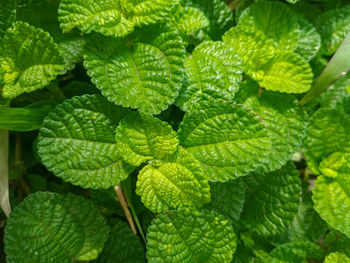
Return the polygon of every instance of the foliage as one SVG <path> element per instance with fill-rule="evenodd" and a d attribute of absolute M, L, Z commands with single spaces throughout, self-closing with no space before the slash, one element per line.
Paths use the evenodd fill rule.
<path fill-rule="evenodd" d="M 285 0 L 211 0 L 35 0 L 2 0 L 0 7 L 0 131 L 2 143 L 0 147 L 0 204 L 7 214 L 0 212 L 0 261 L 9 263 L 138 262 L 297 263 L 314 262 L 337 263 L 350 262 L 350 77 L 347 58 L 342 55 L 349 53 L 346 38 L 350 29 L 350 6 L 346 0 Z M 320 97 L 314 98 L 328 88 Z"/>

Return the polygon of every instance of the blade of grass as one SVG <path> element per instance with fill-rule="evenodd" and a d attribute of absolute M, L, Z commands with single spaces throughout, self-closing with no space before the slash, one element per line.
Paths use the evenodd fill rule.
<path fill-rule="evenodd" d="M 300 105 L 304 105 L 308 103 L 318 96 L 323 92 L 329 88 L 332 84 L 342 76 L 346 74 L 350 69 L 350 31 L 343 41 L 341 45 L 333 56 L 332 58 L 311 89 L 302 99 L 299 103 Z"/>

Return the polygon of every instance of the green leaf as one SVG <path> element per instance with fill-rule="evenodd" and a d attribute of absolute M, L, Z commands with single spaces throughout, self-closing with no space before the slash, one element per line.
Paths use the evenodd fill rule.
<path fill-rule="evenodd" d="M 244 107 L 258 115 L 261 119 L 270 138 L 272 144 L 272 148 L 267 157 L 266 160 L 261 160 L 261 165 L 264 169 L 264 171 L 272 171 L 282 167 L 290 159 L 291 155 L 300 150 L 305 136 L 306 120 L 306 113 L 298 106 L 296 98 L 289 94 L 284 94 L 268 91 L 263 91 L 259 94 L 259 86 L 252 81 L 248 81 L 242 85 L 240 91 L 237 95 L 236 102 L 243 104 Z"/>
<path fill-rule="evenodd" d="M 233 15 L 231 11 L 223 0 L 213 0 L 209 1 L 197 0 L 181 0 L 181 5 L 185 7 L 192 7 L 198 9 L 203 12 L 209 21 L 209 26 L 202 31 L 209 35 L 212 40 L 220 40 L 222 35 L 231 27 L 234 25 Z"/>
<path fill-rule="evenodd" d="M 1 3 L 0 10 L 0 38 L 4 35 L 7 29 L 8 28 L 9 28 L 15 19 L 16 15 L 16 1 L 14 0 L 9 0 Z"/>
<path fill-rule="evenodd" d="M 277 51 L 272 40 L 267 39 L 262 32 L 258 31 L 254 29 L 250 30 L 237 26 L 232 28 L 222 37 L 223 41 L 230 45 L 240 57 L 242 60 L 245 72 L 250 75 L 257 74 L 260 68 L 274 57 Z"/>
<path fill-rule="evenodd" d="M 322 258 L 323 253 L 321 247 L 320 247 L 314 243 L 307 241 L 296 241 L 294 242 L 290 242 L 279 246 L 275 248 L 270 252 L 269 256 L 273 258 L 273 263 L 282 262 L 293 262 L 297 263 L 304 262 L 309 262 L 305 259 L 318 259 Z M 262 262 L 270 262 L 272 261 L 264 261 Z"/>
<path fill-rule="evenodd" d="M 335 253 L 328 254 L 324 261 L 324 263 L 350 263 L 350 259 L 345 255 L 339 252 L 335 252 Z"/>
<path fill-rule="evenodd" d="M 242 73 L 241 62 L 233 49 L 225 43 L 221 42 L 206 41 L 197 46 L 193 51 L 192 56 L 188 57 L 185 63 L 186 82 L 185 83 L 176 102 L 183 110 L 188 111 L 197 102 L 207 99 L 208 97 L 216 99 L 219 98 L 228 100 L 233 99 L 235 93 L 239 87 L 238 82 L 242 79 L 241 75 Z"/>
<path fill-rule="evenodd" d="M 14 209 L 9 218 L 6 225 L 4 242 L 8 262 L 18 263 L 27 262 L 47 263 L 51 262 L 70 263 L 74 258 L 78 258 L 82 253 L 96 251 L 94 257 L 90 257 L 89 260 L 95 259 L 103 247 L 105 242 L 108 238 L 109 228 L 99 211 L 90 201 L 86 200 L 79 196 L 71 195 L 61 195 L 56 193 L 44 192 L 37 192 L 29 196 L 25 199 Z"/>
<path fill-rule="evenodd" d="M 86 188 L 106 188 L 117 185 L 123 180 L 133 171 L 133 167 L 125 163 L 122 159 L 115 141 L 114 132 L 119 121 L 128 111 L 109 103 L 101 95 L 84 95 L 84 96 L 72 98 L 59 105 L 45 118 L 38 137 L 38 153 L 44 165 L 57 176 L 61 178 L 65 181 Z"/>
<path fill-rule="evenodd" d="M 313 189 L 313 194 L 314 208 L 329 225 L 350 237 L 350 227 L 349 223 L 350 219 L 350 189 L 349 185 L 350 179 L 350 153 L 334 153 L 322 161 L 320 168 L 322 175 L 318 177 L 315 183 L 316 185 Z"/>
<path fill-rule="evenodd" d="M 53 41 L 49 34 L 39 29 L 33 27 L 23 22 L 16 22 L 12 27 L 8 29 L 0 46 L 0 84 L 4 86 L 2 93 L 5 98 L 14 98 L 21 94 L 34 91 L 42 88 L 48 85 L 50 81 L 56 78 L 58 74 L 62 73 L 65 67 L 64 62 L 58 50 L 57 46 Z"/>
<path fill-rule="evenodd" d="M 262 123 L 258 117 L 249 111 L 238 105 L 218 100 L 212 101 L 204 102 L 198 107 L 185 114 L 183 122 L 180 124 L 178 134 L 181 144 L 200 161 L 210 181 L 219 181 L 224 182 L 247 174 L 257 169 L 266 158 L 271 151 L 271 145 L 270 138 Z"/>
<path fill-rule="evenodd" d="M 195 8 L 189 7 L 183 7 L 179 6 L 174 12 L 169 21 L 170 27 L 175 30 L 177 30 L 185 41 L 188 41 L 190 37 L 193 37 L 199 30 L 204 28 L 208 26 L 209 22 L 207 18 L 203 13 L 203 12 Z"/>
<path fill-rule="evenodd" d="M 53 101 L 40 101 L 42 102 L 35 103 L 23 108 L 0 108 L 0 128 L 15 131 L 30 131 L 35 130 L 40 128 L 43 120 L 46 116 L 53 108 L 57 103 Z"/>
<path fill-rule="evenodd" d="M 338 9 L 329 10 L 321 14 L 318 18 L 317 23 L 318 27 L 317 28 L 321 36 L 322 40 L 322 46 L 321 50 L 324 55 L 331 55 L 338 49 L 342 42 L 345 37 L 350 30 L 350 5 L 346 5 Z"/>
<path fill-rule="evenodd" d="M 262 32 L 267 39 L 272 40 L 279 49 L 287 51 L 293 51 L 297 46 L 299 39 L 299 27 L 296 15 L 292 12 L 289 9 L 285 4 L 271 1 L 259 1 L 249 6 L 241 15 L 239 19 L 239 26 L 246 29 L 248 31 L 252 29 Z"/>
<path fill-rule="evenodd" d="M 318 165 L 323 159 L 335 152 L 350 152 L 350 121 L 348 116 L 343 112 L 337 109 L 321 108 L 309 119 L 307 130 L 307 135 L 305 143 L 305 154 L 308 166 L 311 171 L 316 174 L 319 174 Z"/>
<path fill-rule="evenodd" d="M 231 221 L 236 222 L 240 219 L 241 214 L 245 200 L 245 186 L 242 179 L 238 178 L 239 179 L 229 181 L 224 183 L 210 183 L 211 193 L 211 203 L 206 206 L 207 208 L 217 212 L 225 217 Z"/>
<path fill-rule="evenodd" d="M 149 263 L 158 262 L 179 262 L 183 263 L 192 262 L 230 262 L 235 251 L 236 247 L 236 237 L 232 228 L 227 220 L 222 216 L 213 211 L 204 210 L 200 212 L 192 209 L 181 209 L 179 210 L 173 210 L 169 211 L 165 214 L 160 214 L 152 222 L 148 229 L 147 238 L 147 258 Z"/>
<path fill-rule="evenodd" d="M 99 263 L 140 263 L 145 262 L 145 254 L 144 249 L 138 237 L 132 233 L 130 228 L 127 224 L 122 221 L 118 219 L 115 223 L 110 232 L 108 241 L 107 241 L 103 251 L 97 261 Z"/>
<path fill-rule="evenodd" d="M 115 136 L 117 144 L 117 147 L 124 160 L 133 165 L 138 166 L 143 163 L 153 159 L 161 159 L 168 155 L 173 154 L 177 149 L 179 143 L 176 132 L 174 132 L 172 128 L 168 123 L 160 121 L 160 120 L 152 116 L 136 112 L 132 112 L 124 117 L 120 122 L 116 130 Z"/>
<path fill-rule="evenodd" d="M 164 32 L 152 27 L 138 32 L 126 39 L 121 39 L 109 38 L 98 36 L 93 37 L 86 48 L 84 58 L 85 58 L 84 65 L 93 82 L 111 102 L 126 107 L 136 108 L 140 111 L 149 114 L 155 114 L 159 113 L 173 103 L 178 95 L 183 79 L 183 65 L 185 58 L 185 48 L 180 37 L 175 32 Z"/>
<path fill-rule="evenodd" d="M 350 257 L 350 238 L 349 238 L 343 234 L 338 231 L 334 230 L 329 231 L 324 238 L 324 245 L 328 252 L 337 252 L 335 251 L 341 252 Z"/>
<path fill-rule="evenodd" d="M 76 32 L 72 32 L 68 34 L 63 34 L 59 26 L 57 10 L 59 6 L 59 1 L 36 0 L 31 2 L 24 5 L 20 5 L 17 10 L 17 19 L 25 22 L 38 28 L 40 28 L 49 33 L 54 40 L 57 45 L 58 49 L 66 64 L 66 70 L 70 70 L 74 68 L 75 64 L 82 61 L 84 44 L 85 45 L 87 41 Z"/>
<path fill-rule="evenodd" d="M 133 31 L 135 26 L 139 26 L 153 24 L 162 20 L 166 20 L 172 9 L 180 0 L 121 0 L 106 0 L 108 1 L 99 0 L 91 2 L 83 0 L 62 0 L 58 10 L 60 25 L 63 31 L 64 32 L 68 32 L 76 27 L 85 33 L 89 33 L 92 31 L 98 32 L 107 36 L 123 37 L 127 35 Z"/>
<path fill-rule="evenodd" d="M 303 93 L 309 90 L 311 86 L 313 79 L 313 74 L 310 66 L 302 57 L 295 53 L 290 52 L 288 53 L 279 53 L 272 59 L 267 63 L 260 68 L 259 71 L 253 74 L 252 77 L 259 82 L 260 85 L 268 90 L 290 93 Z"/>
<path fill-rule="evenodd" d="M 206 177 L 200 164 L 194 157 L 185 150 L 179 147 L 178 151 L 172 156 L 167 157 L 160 161 L 153 162 L 142 169 L 139 174 L 136 189 L 136 193 L 141 196 L 141 200 L 148 209 L 154 212 L 159 212 L 166 211 L 170 208 L 174 208 L 186 206 L 199 207 L 206 203 L 210 202 L 210 190 L 207 177 Z"/>
<path fill-rule="evenodd" d="M 247 187 L 247 197 L 241 217 L 242 223 L 250 230 L 260 235 L 271 236 L 281 233 L 286 230 L 291 223 L 295 215 L 297 214 L 300 201 L 300 194 L 301 190 L 299 174 L 293 163 L 289 162 L 287 165 L 280 169 L 273 172 L 262 174 L 254 174 L 244 177 L 244 182 Z"/>
<path fill-rule="evenodd" d="M 296 54 L 297 53 L 307 61 L 309 61 L 314 57 L 315 57 L 321 46 L 321 38 L 314 25 L 304 18 L 300 17 L 298 17 L 299 29 L 299 41 L 297 47 L 295 50 Z"/>

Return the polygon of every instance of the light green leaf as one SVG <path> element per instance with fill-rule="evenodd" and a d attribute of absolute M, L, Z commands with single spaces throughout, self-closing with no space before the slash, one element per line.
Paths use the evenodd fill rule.
<path fill-rule="evenodd" d="M 297 47 L 295 50 L 296 54 L 297 53 L 307 61 L 310 61 L 316 55 L 319 50 L 321 46 L 321 38 L 314 25 L 304 18 L 300 17 L 298 17 L 299 29 L 299 41 Z"/>
<path fill-rule="evenodd" d="M 44 120 L 43 125 L 38 136 L 38 153 L 44 165 L 57 176 L 70 183 L 86 188 L 106 188 L 117 185 L 123 180 L 133 171 L 133 167 L 125 163 L 119 153 L 114 136 L 114 132 L 119 121 L 128 111 L 112 104 L 108 102 L 100 95 L 84 95 L 84 96 L 72 98 L 57 106 Z"/>
<path fill-rule="evenodd" d="M 14 0 L 6 0 L 8 1 L 3 1 L 0 6 L 0 39 L 5 33 L 7 28 L 9 28 L 15 19 L 16 15 L 16 1 Z"/>
<path fill-rule="evenodd" d="M 350 169 L 350 153 L 334 153 L 322 161 L 320 168 L 322 175 L 318 177 L 315 183 L 316 185 L 313 189 L 313 194 L 314 208 L 329 225 L 350 237 L 350 224 L 349 226 L 350 218 Z"/>
<path fill-rule="evenodd" d="M 168 155 L 173 154 L 177 149 L 179 141 L 178 141 L 176 133 L 168 123 L 160 121 L 160 120 L 152 116 L 136 112 L 132 112 L 124 117 L 120 122 L 116 130 L 116 136 L 115 134 L 118 149 L 124 160 L 135 166 L 139 166 L 140 164 L 153 159 L 161 159 Z"/>
<path fill-rule="evenodd" d="M 222 216 L 213 211 L 202 210 L 201 212 L 190 209 L 170 210 L 165 214 L 160 214 L 152 222 L 148 229 L 147 238 L 147 258 L 149 263 L 158 262 L 165 262 L 182 263 L 199 262 L 203 263 L 210 262 L 231 262 L 232 256 L 236 248 L 236 237 L 232 228 L 227 220 Z"/>
<path fill-rule="evenodd" d="M 244 28 L 238 26 L 232 28 L 222 37 L 223 41 L 232 46 L 235 52 L 239 55 L 242 60 L 245 72 L 250 75 L 257 74 L 260 68 L 274 57 L 277 51 L 272 40 L 267 39 L 262 32 L 253 29 L 248 31 Z"/>
<path fill-rule="evenodd" d="M 305 143 L 305 154 L 308 166 L 311 171 L 316 174 L 319 174 L 318 165 L 323 159 L 335 152 L 350 152 L 350 118 L 344 113 L 338 109 L 324 108 L 320 108 L 309 120 L 307 129 L 307 135 Z"/>
<path fill-rule="evenodd" d="M 2 93 L 5 98 L 14 98 L 21 94 L 34 91 L 42 88 L 48 85 L 50 81 L 56 78 L 58 74 L 62 73 L 65 67 L 64 62 L 58 50 L 57 46 L 53 41 L 49 34 L 39 29 L 33 27 L 23 22 L 16 22 L 12 27 L 8 29 L 0 46 L 0 84 L 4 86 Z"/>
<path fill-rule="evenodd" d="M 210 181 L 219 181 L 224 182 L 247 174 L 257 169 L 266 158 L 271 151 L 271 143 L 270 138 L 261 121 L 257 116 L 240 106 L 224 101 L 218 100 L 214 101 L 203 102 L 200 107 L 196 108 L 185 114 L 184 121 L 180 124 L 178 134 L 181 144 L 200 161 Z"/>
<path fill-rule="evenodd" d="M 346 35 L 350 30 L 350 5 L 346 5 L 338 9 L 329 10 L 321 14 L 318 18 L 317 23 L 318 27 L 317 28 L 321 36 L 322 40 L 322 47 L 321 52 L 326 55 L 331 55 L 338 49 Z"/>
<path fill-rule="evenodd" d="M 81 37 L 77 32 L 72 32 L 68 34 L 63 34 L 59 26 L 57 10 L 59 6 L 59 0 L 52 1 L 42 0 L 36 0 L 26 4 L 19 5 L 17 12 L 17 19 L 25 22 L 38 28 L 40 28 L 49 33 L 54 40 L 57 45 L 59 51 L 61 55 L 66 63 L 66 70 L 70 70 L 74 68 L 75 64 L 82 61 L 83 51 L 84 46 L 86 42 L 85 38 Z"/>
<path fill-rule="evenodd" d="M 262 91 L 261 95 L 259 92 L 259 87 L 254 81 L 248 81 L 242 85 L 240 91 L 237 95 L 236 101 L 255 113 L 260 117 L 270 138 L 272 144 L 272 148 L 267 157 L 266 160 L 261 160 L 261 165 L 264 169 L 264 171 L 273 171 L 282 167 L 290 159 L 291 155 L 300 150 L 305 136 L 306 120 L 306 113 L 298 106 L 296 98 L 289 94 L 284 94 L 268 91 Z"/>
<path fill-rule="evenodd" d="M 228 219 L 235 222 L 239 220 L 243 207 L 245 200 L 245 186 L 242 179 L 238 178 L 239 179 L 229 181 L 224 183 L 210 183 L 211 193 L 211 203 L 206 206 L 207 208 L 217 212 L 222 215 L 223 215 Z"/>
<path fill-rule="evenodd" d="M 207 177 L 206 177 L 200 164 L 194 157 L 185 150 L 180 147 L 174 155 L 152 163 L 143 168 L 139 173 L 137 182 L 136 193 L 141 196 L 141 200 L 147 208 L 154 212 L 159 212 L 168 210 L 170 208 L 174 208 L 186 206 L 199 207 L 206 203 L 210 202 L 210 190 Z"/>
<path fill-rule="evenodd" d="M 191 7 L 183 7 L 179 6 L 171 17 L 169 23 L 171 28 L 178 31 L 185 41 L 187 40 L 201 29 L 205 28 L 209 25 L 209 21 L 202 11 L 198 9 Z"/>
<path fill-rule="evenodd" d="M 262 174 L 254 174 L 244 177 L 244 182 L 247 187 L 247 197 L 241 217 L 242 223 L 250 230 L 261 235 L 271 236 L 281 233 L 286 230 L 291 223 L 295 215 L 297 214 L 300 201 L 301 183 L 299 178 L 299 174 L 293 163 L 289 162 L 287 165 L 280 169 L 273 172 Z"/>
<path fill-rule="evenodd" d="M 247 32 L 253 29 L 262 32 L 267 39 L 272 40 L 279 50 L 292 51 L 297 47 L 299 39 L 299 27 L 296 15 L 292 12 L 289 9 L 285 4 L 271 1 L 259 1 L 249 6 L 241 15 L 239 19 L 239 26 L 245 28 Z"/>
<path fill-rule="evenodd" d="M 310 66 L 302 57 L 295 53 L 290 52 L 288 53 L 279 53 L 272 59 L 261 67 L 258 72 L 252 74 L 252 77 L 259 82 L 260 85 L 268 90 L 290 93 L 303 93 L 309 90 L 313 81 L 313 74 Z"/>
<path fill-rule="evenodd" d="M 324 263 L 350 263 L 350 259 L 345 255 L 339 252 L 334 252 L 336 253 L 332 253 L 328 255 L 327 255 L 324 261 Z"/>
<path fill-rule="evenodd" d="M 109 238 L 100 256 L 97 261 L 99 263 L 141 263 L 145 262 L 145 254 L 144 249 L 140 241 L 139 237 L 133 234 L 130 229 L 129 225 L 118 219 L 113 226 L 109 235 Z"/>
<path fill-rule="evenodd" d="M 219 98 L 228 100 L 233 99 L 235 93 L 239 87 L 238 83 L 242 78 L 242 72 L 241 61 L 230 46 L 222 42 L 206 41 L 197 46 L 194 50 L 191 56 L 187 58 L 185 65 L 186 81 L 177 100 L 177 103 L 183 110 L 188 111 L 196 103 L 210 97 L 215 99 Z"/>
<path fill-rule="evenodd" d="M 180 37 L 173 32 L 164 32 L 151 27 L 133 35 L 126 39 L 118 39 L 95 36 L 89 43 L 86 48 L 84 58 L 85 58 L 84 65 L 93 82 L 111 102 L 126 107 L 136 108 L 140 111 L 149 114 L 156 114 L 164 110 L 175 101 L 182 84 L 183 76 L 183 65 L 185 58 L 185 48 Z"/>
<path fill-rule="evenodd" d="M 71 194 L 66 196 L 55 193 L 45 192 L 37 192 L 29 196 L 20 203 L 12 212 L 7 222 L 5 230 L 5 252 L 9 263 L 37 262 L 38 263 L 52 263 L 56 262 L 65 263 L 70 263 L 75 258 L 79 257 L 81 253 L 93 250 L 97 252 L 94 257 L 90 257 L 91 260 L 96 258 L 98 254 L 102 249 L 108 237 L 109 229 L 106 221 L 92 202 Z"/>
<path fill-rule="evenodd" d="M 228 7 L 224 0 L 213 0 L 209 1 L 197 0 L 181 0 L 181 5 L 185 7 L 192 7 L 197 9 L 203 12 L 209 21 L 209 26 L 202 31 L 209 35 L 212 40 L 220 40 L 222 35 L 231 27 L 234 25 L 233 15 L 232 11 Z"/>
<path fill-rule="evenodd" d="M 179 0 L 108 0 L 87 1 L 83 0 L 62 0 L 59 7 L 58 12 L 62 30 L 65 32 L 69 32 L 76 27 L 85 33 L 89 33 L 92 31 L 98 32 L 107 36 L 123 37 L 127 35 L 133 31 L 135 26 L 139 26 L 153 24 L 162 20 L 166 20 L 172 9 L 179 1 Z"/>

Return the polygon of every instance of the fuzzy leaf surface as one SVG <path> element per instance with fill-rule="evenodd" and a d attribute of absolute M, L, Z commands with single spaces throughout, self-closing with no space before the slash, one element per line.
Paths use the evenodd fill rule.
<path fill-rule="evenodd" d="M 259 167 L 262 161 L 266 159 L 271 150 L 271 144 L 269 135 L 258 117 L 249 111 L 238 105 L 223 101 L 218 100 L 205 102 L 199 107 L 185 114 L 184 121 L 180 124 L 178 134 L 181 144 L 201 162 L 210 181 L 219 181 L 224 182 L 247 174 L 253 171 Z"/>
<path fill-rule="evenodd" d="M 144 113 L 151 114 L 157 114 L 164 110 L 175 101 L 182 84 L 183 76 L 183 64 L 185 60 L 185 48 L 180 37 L 175 32 L 162 32 L 153 27 L 134 34 L 126 39 L 121 39 L 109 38 L 95 35 L 90 41 L 86 48 L 84 58 L 84 65 L 87 70 L 88 75 L 92 78 L 92 82 L 101 90 L 103 95 L 110 101 L 118 105 L 135 108 Z"/>
<path fill-rule="evenodd" d="M 315 183 L 316 185 L 313 189 L 313 194 L 314 208 L 329 225 L 343 233 L 350 238 L 350 224 L 349 226 L 350 217 L 350 153 L 334 153 L 320 163 L 320 170 L 322 175 L 318 177 Z"/>
<path fill-rule="evenodd" d="M 38 137 L 38 153 L 44 165 L 57 176 L 70 183 L 86 188 L 106 188 L 117 185 L 129 175 L 133 170 L 131 166 L 125 163 L 119 153 L 114 134 L 116 126 L 121 118 L 128 112 L 127 110 L 109 103 L 106 99 L 99 95 L 84 95 L 84 96 L 72 98 L 59 105 L 45 118 Z"/>
<path fill-rule="evenodd" d="M 165 214 L 160 214 L 152 222 L 148 229 L 147 238 L 147 258 L 149 263 L 158 262 L 172 262 L 177 263 L 204 262 L 230 262 L 235 251 L 236 247 L 236 238 L 233 229 L 225 218 L 216 212 L 204 210 L 198 211 L 191 209 L 170 210 Z"/>
<path fill-rule="evenodd" d="M 49 34 L 24 22 L 15 22 L 12 27 L 8 29 L 0 45 L 0 84 L 3 85 L 2 95 L 6 98 L 14 98 L 21 94 L 31 92 L 42 88 L 46 86 L 61 73 L 62 73 L 65 67 L 64 61 L 59 52 L 57 46 L 53 41 Z"/>
<path fill-rule="evenodd" d="M 350 259 L 344 254 L 339 252 L 335 252 L 326 256 L 324 263 L 350 263 Z"/>
<path fill-rule="evenodd" d="M 160 120 L 152 116 L 136 112 L 132 112 L 124 117 L 120 122 L 116 130 L 116 138 L 117 146 L 124 160 L 135 166 L 139 166 L 140 164 L 153 159 L 161 159 L 168 155 L 173 154 L 177 149 L 179 141 L 178 141 L 176 133 L 168 123 L 160 121 Z"/>
<path fill-rule="evenodd" d="M 230 46 L 222 42 L 206 41 L 197 46 L 194 50 L 191 56 L 186 59 L 185 64 L 185 84 L 181 90 L 178 98 L 177 103 L 183 110 L 187 111 L 196 103 L 209 97 L 215 99 L 219 98 L 229 100 L 233 99 L 235 93 L 239 87 L 238 83 L 242 78 L 241 76 L 242 72 L 241 61 Z"/>
<path fill-rule="evenodd" d="M 94 251 L 94 257 L 88 258 L 91 260 L 96 258 L 103 247 L 105 242 L 108 238 L 109 228 L 106 221 L 95 206 L 89 201 L 74 195 L 61 195 L 56 193 L 44 192 L 37 192 L 29 196 L 14 209 L 7 223 L 5 231 L 5 251 L 7 255 L 7 261 L 10 263 L 35 262 L 42 263 L 52 263 L 56 262 L 69 263 L 74 259 L 79 257 L 81 253 Z M 20 252 L 17 247 L 21 247 Z"/>
<path fill-rule="evenodd" d="M 295 215 L 297 214 L 300 201 L 300 196 L 301 188 L 299 174 L 293 163 L 289 162 L 287 165 L 280 169 L 273 172 L 262 174 L 253 174 L 245 177 L 244 182 L 247 187 L 247 197 L 241 217 L 242 221 L 248 229 L 258 234 L 268 236 L 279 234 L 286 230 L 291 223 Z"/>
<path fill-rule="evenodd" d="M 167 157 L 160 161 L 157 161 L 148 165 L 141 170 L 138 176 L 136 191 L 137 194 L 141 196 L 141 200 L 147 208 L 154 212 L 159 212 L 166 211 L 170 208 L 174 208 L 186 206 L 199 207 L 206 203 L 210 202 L 210 190 L 207 178 L 204 173 L 200 163 L 189 153 L 180 147 L 177 152 L 172 156 Z"/>

